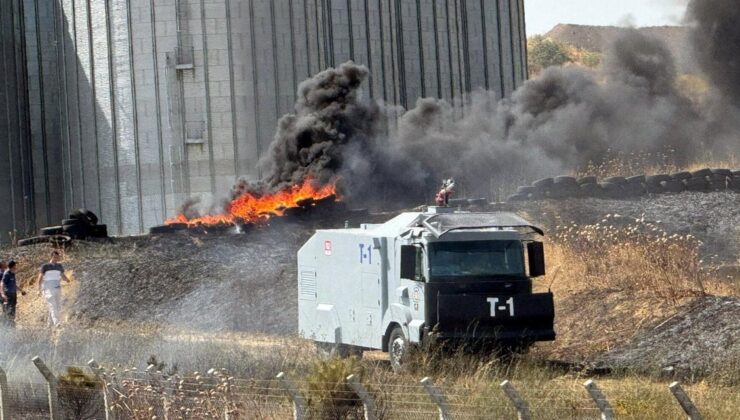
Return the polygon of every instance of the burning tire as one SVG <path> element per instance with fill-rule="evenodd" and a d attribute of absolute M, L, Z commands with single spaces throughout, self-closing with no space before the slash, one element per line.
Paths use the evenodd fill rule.
<path fill-rule="evenodd" d="M 151 234 L 168 233 L 172 233 L 184 230 L 188 228 L 188 225 L 184 223 L 171 223 L 173 224 L 168 224 L 150 227 L 149 231 Z"/>

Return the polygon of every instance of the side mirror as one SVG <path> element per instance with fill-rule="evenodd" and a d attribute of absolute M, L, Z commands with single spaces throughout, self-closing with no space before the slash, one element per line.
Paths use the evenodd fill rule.
<path fill-rule="evenodd" d="M 412 245 L 401 245 L 401 262 L 400 277 L 405 279 L 414 280 L 416 273 L 416 247 Z"/>
<path fill-rule="evenodd" d="M 528 258 L 529 266 L 529 277 L 537 277 L 545 275 L 545 265 L 544 248 L 542 242 L 528 242 L 527 245 Z"/>

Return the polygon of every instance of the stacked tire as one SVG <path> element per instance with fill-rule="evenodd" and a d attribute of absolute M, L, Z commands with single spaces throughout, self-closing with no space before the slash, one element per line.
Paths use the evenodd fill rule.
<path fill-rule="evenodd" d="M 98 223 L 99 219 L 92 211 L 85 209 L 79 209 L 70 213 L 68 218 L 63 220 L 61 227 L 64 234 L 76 239 L 95 238 L 108 238 L 107 225 Z"/>
<path fill-rule="evenodd" d="M 582 197 L 617 199 L 627 199 L 652 194 L 680 193 L 685 191 L 696 192 L 729 191 L 740 192 L 740 170 L 703 168 L 698 170 L 677 172 L 672 174 L 642 175 L 627 177 L 614 176 L 599 180 L 593 176 L 588 176 L 576 179 L 568 176 L 562 176 L 537 180 L 529 186 L 522 186 L 517 189 L 516 193 L 508 197 L 509 202 L 545 199 L 543 198 L 564 199 Z"/>
<path fill-rule="evenodd" d="M 97 238 L 108 238 L 107 225 L 98 223 L 99 219 L 92 211 L 85 209 L 78 209 L 69 214 L 68 219 L 63 219 L 61 225 L 48 227 L 41 229 L 41 236 L 63 235 L 74 239 Z"/>

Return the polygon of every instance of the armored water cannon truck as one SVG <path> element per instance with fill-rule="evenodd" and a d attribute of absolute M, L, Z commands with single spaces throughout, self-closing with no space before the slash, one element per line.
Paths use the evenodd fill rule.
<path fill-rule="evenodd" d="M 490 344 L 502 347 L 526 347 L 537 341 L 555 340 L 553 297 L 551 293 L 532 293 L 532 279 L 545 274 L 543 243 L 536 240 L 544 232 L 513 213 L 477 213 L 455 212 L 447 208 L 431 208 L 426 212 L 403 213 L 382 224 L 364 224 L 357 228 L 318 230 L 298 252 L 299 331 L 305 337 L 314 340 L 320 350 L 340 354 L 370 349 L 388 351 L 393 367 L 398 367 L 409 346 L 432 338 L 464 344 Z"/>

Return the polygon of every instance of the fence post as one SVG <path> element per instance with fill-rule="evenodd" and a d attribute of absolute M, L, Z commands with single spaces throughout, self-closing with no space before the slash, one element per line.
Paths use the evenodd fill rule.
<path fill-rule="evenodd" d="M 349 375 L 346 379 L 349 386 L 350 386 L 363 402 L 365 416 L 365 420 L 377 420 L 377 408 L 376 404 L 374 400 L 370 395 L 367 390 L 360 382 L 354 374 L 353 375 Z"/>
<path fill-rule="evenodd" d="M 105 411 L 105 420 L 115 420 L 115 414 L 111 411 L 109 395 L 108 390 L 108 386 L 101 368 L 93 358 L 87 364 L 93 372 L 97 379 L 102 382 L 102 390 L 103 400 Z"/>
<path fill-rule="evenodd" d="M 593 380 L 588 380 L 583 385 L 601 412 L 601 416 L 602 420 L 614 420 L 615 414 L 610 404 L 605 396 L 601 391 Z"/>
<path fill-rule="evenodd" d="M 528 403 L 523 399 L 521 397 L 517 391 L 509 381 L 505 379 L 500 385 L 500 386 L 506 395 L 511 401 L 517 411 L 519 420 L 531 420 L 531 416 Z"/>
<path fill-rule="evenodd" d="M 451 420 L 452 418 L 449 409 L 448 403 L 445 397 L 441 391 L 436 387 L 431 378 L 425 376 L 420 382 L 424 387 L 427 392 L 438 407 L 439 411 L 439 416 L 440 420 Z"/>
<path fill-rule="evenodd" d="M 32 361 L 47 382 L 48 400 L 51 420 L 62 420 L 63 416 L 59 407 L 57 379 L 51 371 L 40 358 L 39 356 L 35 356 Z"/>
<path fill-rule="evenodd" d="M 0 367 L 0 420 L 10 420 L 9 412 L 8 397 L 8 388 L 7 377 L 5 371 Z"/>
<path fill-rule="evenodd" d="M 674 382 L 669 385 L 669 388 L 674 396 L 681 406 L 684 411 L 687 415 L 689 420 L 701 420 L 701 415 L 699 411 L 692 401 L 682 388 L 678 382 Z"/>
<path fill-rule="evenodd" d="M 294 420 L 304 420 L 307 418 L 306 413 L 306 403 L 304 398 L 295 386 L 286 376 L 284 372 L 280 372 L 276 377 L 285 391 L 287 392 L 293 404 L 294 410 Z"/>

